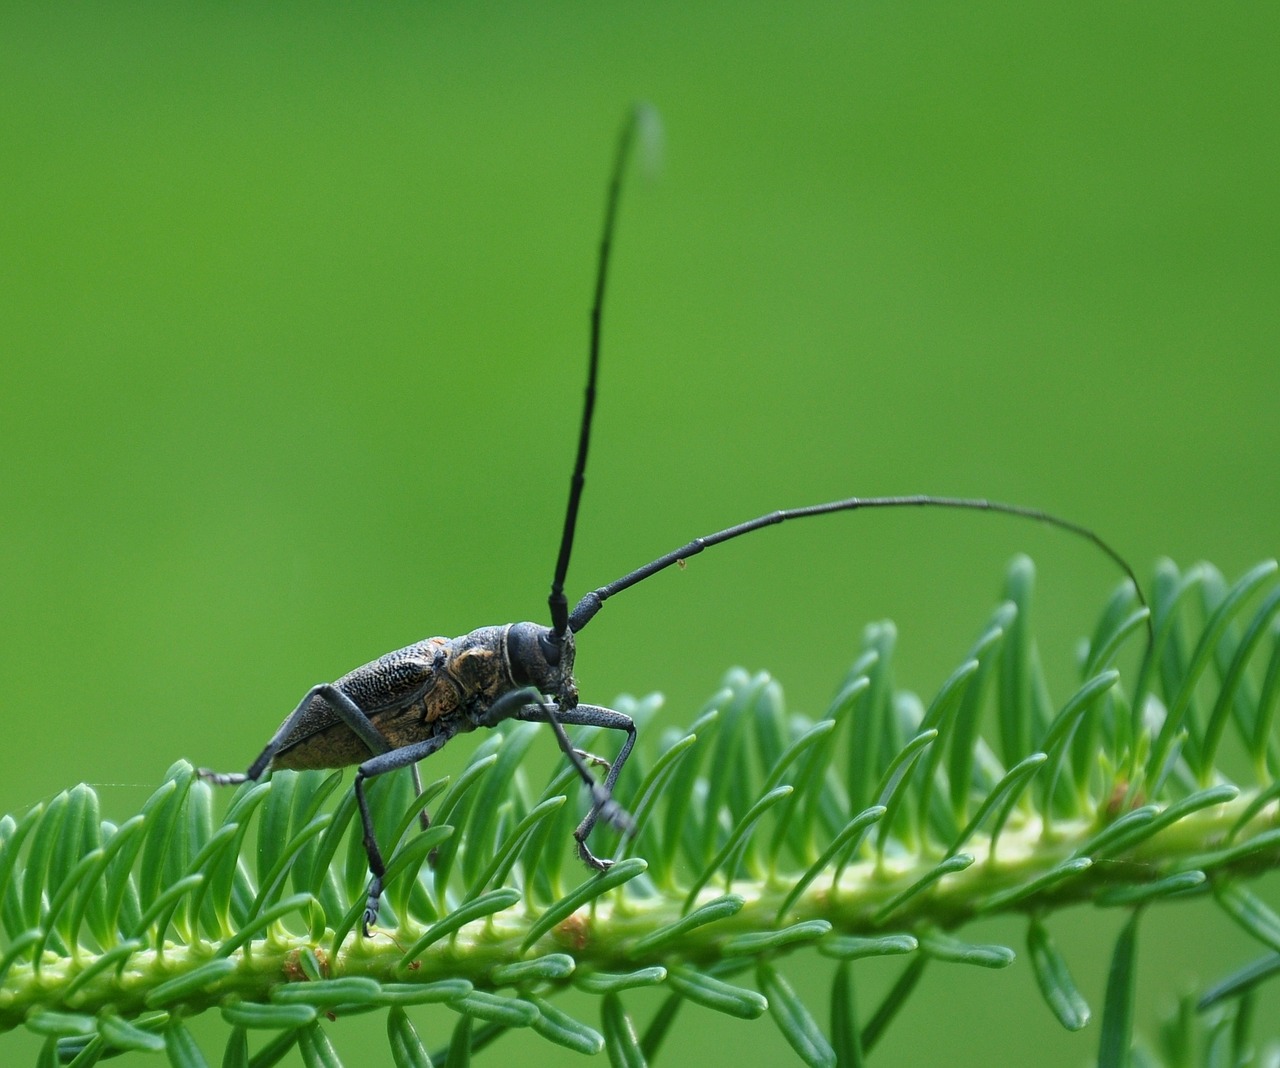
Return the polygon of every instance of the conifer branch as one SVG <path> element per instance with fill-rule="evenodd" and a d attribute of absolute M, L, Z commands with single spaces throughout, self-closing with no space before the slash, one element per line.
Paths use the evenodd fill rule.
<path fill-rule="evenodd" d="M 537 725 L 511 722 L 482 741 L 457 780 L 434 782 L 416 797 L 408 774 L 381 777 L 369 791 L 388 868 L 381 926 L 367 939 L 359 932 L 367 875 L 352 798 L 336 774 L 284 772 L 241 788 L 226 805 L 180 761 L 138 815 L 117 825 L 102 819 L 94 791 L 81 785 L 18 817 L 0 818 L 0 1031 L 22 1026 L 47 1037 L 47 1063 L 110 1049 L 166 1050 L 173 1064 L 206 1064 L 182 1020 L 216 1008 L 231 1026 L 226 1063 L 241 1063 L 249 1030 L 274 1033 L 251 1063 L 265 1064 L 294 1044 L 337 1063 L 319 1019 L 383 1008 L 396 1065 L 432 1063 L 405 1006 L 437 1002 L 457 1016 L 424 1016 L 461 1058 L 512 1027 L 586 1054 L 606 1050 L 615 1065 L 652 1061 L 677 1010 L 687 1002 L 740 1018 L 769 1014 L 803 1064 L 860 1063 L 902 1008 L 927 961 L 1006 967 L 1014 951 L 958 938 L 968 920 L 1001 912 L 1027 915 L 1030 970 L 1050 1010 L 1070 1030 L 1086 1025 L 1090 1012 L 1048 930 L 1055 909 L 1081 901 L 1134 913 L 1118 944 L 1100 1037 L 1099 1063 L 1120 1063 L 1132 1045 L 1132 966 L 1139 910 L 1173 896 L 1209 893 L 1227 915 L 1280 957 L 1280 920 L 1242 883 L 1280 864 L 1275 716 L 1280 692 L 1280 595 L 1274 564 L 1260 565 L 1229 588 L 1214 569 L 1159 567 L 1151 598 L 1153 647 L 1131 586 L 1112 597 L 1079 660 L 1079 686 L 1060 703 L 1051 699 L 1027 620 L 1034 572 L 1021 558 L 1011 564 L 1003 602 L 930 704 L 891 688 L 894 627 L 874 624 L 829 711 L 813 722 L 788 713 L 775 681 L 735 670 L 689 729 L 658 731 L 655 698 L 631 706 L 643 738 L 617 789 L 639 826 L 631 841 L 602 840 L 620 860 L 606 873 L 591 876 L 572 861 L 567 843 L 582 806 L 568 770 L 536 789 L 520 765 Z M 848 1007 L 858 958 L 903 954 L 908 964 L 890 997 L 860 1022 Z M 829 1011 L 804 1004 L 785 978 L 791 954 L 814 951 L 839 961 Z M 1206 1005 L 1239 1031 L 1257 985 L 1276 971 L 1264 961 L 1206 994 Z M 662 986 L 669 1001 L 642 1033 L 625 1008 L 630 988 Z M 553 995 L 569 986 L 600 996 L 600 1021 L 586 1024 L 563 1013 Z M 1225 750 L 1252 778 L 1234 782 L 1221 767 Z M 424 833 L 415 818 L 425 803 L 437 819 Z M 584 730 L 575 743 L 588 749 L 599 740 Z"/>

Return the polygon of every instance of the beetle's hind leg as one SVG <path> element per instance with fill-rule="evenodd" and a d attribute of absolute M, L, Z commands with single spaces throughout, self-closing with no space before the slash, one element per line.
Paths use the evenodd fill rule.
<path fill-rule="evenodd" d="M 631 718 L 625 714 L 599 706 L 580 704 L 571 710 L 558 709 L 551 705 L 529 704 L 516 715 L 520 720 L 548 723 L 552 726 L 561 747 L 592 792 L 592 804 L 586 816 L 573 833 L 579 857 L 591 868 L 602 871 L 611 866 L 613 861 L 596 857 L 585 841 L 601 817 L 624 834 L 634 833 L 635 825 L 631 815 L 613 798 L 613 791 L 622 768 L 630 754 L 636 739 L 636 728 Z M 627 737 L 618 755 L 611 764 L 602 784 L 590 774 L 584 758 L 606 762 L 574 748 L 563 729 L 563 725 L 590 726 L 625 731 Z"/>
<path fill-rule="evenodd" d="M 260 778 L 297 727 L 314 699 L 319 697 L 330 706 L 343 724 L 364 741 L 374 755 L 358 767 L 354 787 L 361 816 L 363 838 L 372 877 L 367 896 L 362 928 L 366 936 L 377 917 L 385 865 L 374 834 L 372 818 L 364 795 L 363 782 L 367 778 L 406 766 L 413 766 L 415 789 L 420 795 L 421 789 L 416 763 L 441 747 L 448 736 L 436 736 L 415 744 L 395 749 L 352 698 L 334 683 L 324 683 L 312 688 L 276 731 L 261 753 L 245 773 L 218 773 L 199 768 L 197 775 L 217 785 L 235 785 Z M 428 815 L 423 811 L 419 817 L 425 830 Z"/>
<path fill-rule="evenodd" d="M 374 725 L 362 709 L 342 690 L 335 683 L 323 683 L 312 687 L 272 736 L 266 746 L 245 773 L 219 773 L 203 768 L 196 770 L 199 777 L 216 785 L 238 785 L 247 781 L 256 781 L 261 778 L 274 758 L 299 725 L 312 701 L 318 697 L 327 703 L 343 723 L 365 742 L 373 754 L 382 754 L 392 749 L 391 744 Z"/>

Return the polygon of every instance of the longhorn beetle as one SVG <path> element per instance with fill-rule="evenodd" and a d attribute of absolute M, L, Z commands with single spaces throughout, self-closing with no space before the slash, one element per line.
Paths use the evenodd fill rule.
<path fill-rule="evenodd" d="M 586 841 L 600 818 L 626 834 L 633 830 L 632 818 L 613 797 L 614 786 L 636 740 L 636 727 L 629 716 L 602 706 L 580 703 L 574 677 L 575 638 L 609 598 L 709 547 L 786 520 L 867 508 L 934 507 L 995 512 L 1043 522 L 1090 541 L 1123 569 L 1145 607 L 1138 579 L 1125 559 L 1090 529 L 1037 509 L 982 499 L 919 495 L 847 499 L 772 512 L 692 541 L 583 596 L 570 613 L 564 590 L 584 480 L 596 392 L 604 297 L 620 189 L 637 129 L 657 119 L 647 107 L 635 107 L 620 133 L 608 188 L 591 315 L 587 384 L 566 513 L 549 598 L 551 627 L 529 622 L 483 627 L 457 638 L 433 637 L 385 655 L 335 680 L 311 687 L 244 774 L 223 774 L 200 769 L 200 776 L 222 786 L 258 780 L 267 770 L 333 768 L 357 764 L 354 785 L 371 876 L 363 919 L 365 934 L 377 918 L 385 868 L 365 794 L 365 780 L 396 769 L 412 767 L 444 746 L 453 736 L 510 719 L 550 724 L 562 751 L 591 792 L 590 808 L 573 833 L 579 858 L 591 869 L 606 870 L 612 861 L 595 856 Z M 575 749 L 563 726 L 592 726 L 623 732 L 626 738 L 612 763 Z M 601 784 L 590 771 L 588 761 L 609 767 Z"/>

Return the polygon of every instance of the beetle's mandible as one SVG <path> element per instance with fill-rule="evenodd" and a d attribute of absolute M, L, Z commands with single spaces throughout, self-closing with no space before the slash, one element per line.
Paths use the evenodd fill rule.
<path fill-rule="evenodd" d="M 785 520 L 860 509 L 926 506 L 996 512 L 1046 523 L 1091 541 L 1126 573 L 1142 603 L 1146 603 L 1132 568 L 1111 546 L 1086 527 L 1033 508 L 982 499 L 921 495 L 847 499 L 769 513 L 692 541 L 585 595 L 570 613 L 564 590 L 584 481 L 596 391 L 604 295 L 622 177 L 638 130 L 657 121 L 651 108 L 635 107 L 620 135 L 610 180 L 594 290 L 586 394 L 564 525 L 549 598 L 551 627 L 529 622 L 483 627 L 457 638 L 433 637 L 388 654 L 333 681 L 313 687 L 276 731 L 262 752 L 243 775 L 199 770 L 203 779 L 225 785 L 257 780 L 270 770 L 357 767 L 354 784 L 371 876 L 364 914 L 364 933 L 377 919 L 385 869 L 364 789 L 366 779 L 396 769 L 415 766 L 458 734 L 513 719 L 550 724 L 560 747 L 590 791 L 590 806 L 574 833 L 579 857 L 590 867 L 602 871 L 612 862 L 592 854 L 586 839 L 601 818 L 626 834 L 634 829 L 630 815 L 613 797 L 614 787 L 637 737 L 630 717 L 602 706 L 580 703 L 573 673 L 576 637 L 610 597 L 714 545 Z M 625 740 L 612 762 L 575 749 L 563 726 L 595 726 L 625 733 Z M 601 782 L 588 764 L 608 767 Z"/>

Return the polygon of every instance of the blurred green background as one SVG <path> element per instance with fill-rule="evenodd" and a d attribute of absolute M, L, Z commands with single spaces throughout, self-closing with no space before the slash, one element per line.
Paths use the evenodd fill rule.
<path fill-rule="evenodd" d="M 666 165 L 658 182 L 633 181 L 624 202 L 608 309 L 601 403 L 569 593 L 576 596 L 693 537 L 774 508 L 863 493 L 980 494 L 1048 508 L 1098 529 L 1148 575 L 1157 556 L 1212 560 L 1231 576 L 1280 548 L 1277 315 L 1280 8 L 1258 5 L 649 4 L 117 6 L 6 5 L 0 15 L 0 661 L 5 723 L 0 811 L 16 811 L 82 779 L 100 786 L 107 816 L 129 816 L 175 758 L 240 770 L 308 686 L 416 639 L 524 617 L 542 620 L 579 414 L 594 253 L 614 133 L 630 100 L 653 101 L 667 129 Z M 907 513 L 833 517 L 763 533 L 708 554 L 613 601 L 579 640 L 579 681 L 587 699 L 663 690 L 671 718 L 687 722 L 730 664 L 775 672 L 797 710 L 820 711 L 851 658 L 865 621 L 891 616 L 900 627 L 899 683 L 929 694 L 959 659 L 996 601 L 1007 557 L 1027 550 L 1040 564 L 1039 637 L 1053 679 L 1066 685 L 1074 645 L 1118 579 L 1104 557 L 1058 532 L 990 516 Z M 873 1063 L 1083 1063 L 1097 1049 L 1097 1024 L 1072 1037 L 1050 1020 L 1022 960 L 1001 974 L 935 969 Z M 1157 909 L 1143 929 L 1141 1019 L 1149 1031 L 1175 995 L 1257 953 L 1210 908 Z M 788 1054 L 774 1028 L 688 1011 L 662 1064 L 776 1064 Z M 1119 915 L 1075 912 L 1055 929 L 1096 1009 Z M 515 1035 L 481 1062 L 560 1063 L 558 1048 Z M 333 1026 L 339 1051 L 380 1050 L 380 1022 Z M 788 971 L 819 1001 L 825 964 L 799 957 Z M 861 973 L 864 1012 L 894 973 L 873 965 Z M 33 1039 L 3 1036 L 4 1063 L 30 1062 Z M 1021 945 L 1020 926 L 1006 922 L 968 932 Z M 441 1041 L 452 1018 L 425 1013 L 418 1028 Z"/>

